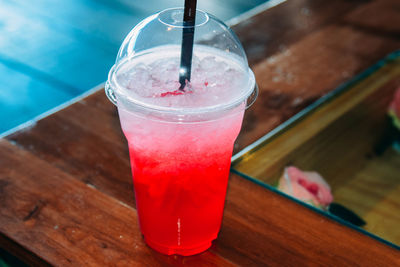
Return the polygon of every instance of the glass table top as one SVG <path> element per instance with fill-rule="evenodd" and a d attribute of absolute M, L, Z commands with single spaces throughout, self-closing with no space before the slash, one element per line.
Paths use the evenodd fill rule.
<path fill-rule="evenodd" d="M 391 54 L 350 81 L 336 89 L 234 156 L 232 160 L 232 171 L 263 186 L 346 225 L 373 237 L 393 247 L 400 248 L 400 151 L 398 147 L 400 142 L 400 130 L 393 125 L 392 119 L 388 114 L 388 107 L 393 99 L 395 90 L 400 87 L 400 51 Z M 329 185 L 334 203 L 323 208 L 309 201 L 302 201 L 298 195 L 300 191 L 285 189 L 285 169 L 289 166 L 294 166 L 300 170 L 318 172 Z M 314 188 L 306 185 L 306 191 L 313 193 Z"/>

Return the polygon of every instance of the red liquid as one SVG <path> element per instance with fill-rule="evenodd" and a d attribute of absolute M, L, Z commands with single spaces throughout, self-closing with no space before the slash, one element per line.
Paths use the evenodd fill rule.
<path fill-rule="evenodd" d="M 187 164 L 185 159 L 175 164 L 170 161 L 172 169 L 166 172 L 156 170 L 159 162 L 171 160 L 158 155 L 143 156 L 131 150 L 135 192 L 141 228 L 147 243 L 164 254 L 173 254 L 179 251 L 188 250 L 188 254 L 199 252 L 209 247 L 216 237 L 220 227 L 222 217 L 232 151 L 232 145 L 225 153 L 206 155 L 192 155 L 191 164 Z"/>
<path fill-rule="evenodd" d="M 216 120 L 197 123 L 170 123 L 146 120 L 138 117 L 134 120 L 136 127 L 123 127 L 129 143 L 136 202 L 141 230 L 148 245 L 161 253 L 168 254 L 192 255 L 206 250 L 217 237 L 221 224 L 234 140 L 237 136 L 241 126 L 243 111 Z M 127 114 L 123 115 L 120 110 L 120 115 L 123 119 Z M 144 135 L 150 131 L 152 136 Z"/>

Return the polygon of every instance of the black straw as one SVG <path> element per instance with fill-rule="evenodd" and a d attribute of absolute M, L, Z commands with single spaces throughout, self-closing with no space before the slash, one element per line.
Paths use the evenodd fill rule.
<path fill-rule="evenodd" d="M 195 27 L 195 20 L 197 0 L 185 0 L 184 14 L 183 23 L 184 28 L 183 29 L 182 36 L 181 57 L 179 77 L 180 88 L 178 89 L 184 91 L 187 82 L 190 82 L 191 72 L 192 59 L 193 49 L 193 43 Z"/>

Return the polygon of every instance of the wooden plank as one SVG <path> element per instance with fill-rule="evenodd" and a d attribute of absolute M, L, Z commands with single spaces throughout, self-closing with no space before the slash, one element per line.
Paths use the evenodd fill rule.
<path fill-rule="evenodd" d="M 278 54 L 287 50 L 290 45 L 299 41 L 315 31 L 319 30 L 327 25 L 337 23 L 350 12 L 357 9 L 366 2 L 363 0 L 349 1 L 335 0 L 329 1 L 329 5 L 322 1 L 296 0 L 298 1 L 287 1 L 267 11 L 250 18 L 244 22 L 232 27 L 239 37 L 247 53 L 249 62 L 252 65 L 274 54 Z"/>
<path fill-rule="evenodd" d="M 399 27 L 400 23 L 400 2 L 392 0 L 381 0 L 377 1 L 373 1 L 349 13 L 345 18 L 343 22 L 344 24 L 351 25 L 357 29 L 367 31 L 379 35 L 388 36 L 399 39 L 400 37 L 400 31 Z M 379 12 L 375 11 L 379 10 Z"/>
<path fill-rule="evenodd" d="M 253 68 L 260 91 L 258 99 L 245 115 L 243 126 L 246 134 L 240 134 L 237 141 L 239 149 L 262 137 L 267 132 L 286 120 L 305 107 L 352 77 L 378 61 L 392 51 L 400 47 L 400 40 L 378 36 L 373 34 L 359 31 L 351 27 L 330 25 L 305 37 L 291 46 L 284 52 L 275 55 L 256 64 Z"/>
<path fill-rule="evenodd" d="M 399 251 L 327 218 L 301 206 L 293 201 L 289 200 L 238 176 L 231 174 L 222 228 L 219 237 L 211 250 L 241 266 L 295 266 L 299 265 L 314 266 L 396 266 L 400 264 Z"/>
<path fill-rule="evenodd" d="M 57 114 L 56 118 L 64 119 L 72 124 L 96 135 L 102 140 L 105 139 L 114 144 L 116 147 L 119 146 L 123 148 L 127 148 L 127 143 L 125 142 L 125 138 L 121 129 L 119 121 L 117 108 L 110 102 L 102 102 L 108 105 L 103 105 L 103 107 L 107 106 L 107 113 L 97 107 L 92 105 L 91 101 L 84 100 L 77 103 L 76 104 L 74 109 L 66 109 Z M 104 89 L 96 94 L 104 100 Z M 80 114 L 84 114 L 86 124 L 82 125 L 82 119 Z M 96 118 L 100 114 L 102 120 L 93 119 L 89 118 Z M 97 131 L 93 131 L 94 128 Z"/>
<path fill-rule="evenodd" d="M 30 249 L 34 254 L 39 255 L 52 265 L 78 265 L 85 264 L 86 266 L 133 265 L 161 266 L 168 265 L 180 266 L 186 264 L 198 266 L 206 265 L 217 266 L 231 266 L 230 262 L 209 251 L 197 256 L 187 258 L 181 257 L 168 257 L 157 253 L 145 245 L 139 229 L 136 211 L 132 208 L 111 197 L 101 193 L 93 187 L 84 184 L 42 160 L 37 159 L 34 155 L 10 144 L 6 141 L 0 139 L 0 188 L 1 192 L 0 221 L 0 232 L 19 244 Z"/>
<path fill-rule="evenodd" d="M 134 205 L 134 198 L 132 180 L 130 169 L 129 156 L 127 146 L 123 145 L 125 141 L 119 129 L 118 121 L 116 116 L 112 122 L 99 112 L 96 117 L 96 121 L 101 123 L 101 128 L 92 129 L 80 127 L 80 124 L 75 123 L 63 117 L 63 111 L 39 122 L 29 131 L 24 136 L 14 135 L 10 140 L 17 145 L 26 149 L 41 158 L 73 176 L 83 182 L 127 204 Z M 116 126 L 113 132 L 120 138 L 112 138 L 117 141 L 114 143 L 102 133 L 107 133 L 103 128 L 108 124 Z M 85 124 L 89 124 L 89 121 L 94 121 L 93 117 L 89 117 L 90 113 L 83 114 L 74 112 L 75 118 L 84 118 Z"/>
<path fill-rule="evenodd" d="M 347 184 L 338 185 L 335 189 L 334 193 L 335 201 L 342 203 L 362 217 L 368 223 L 362 228 L 384 239 L 397 245 L 400 245 L 400 231 L 399 227 L 400 219 L 400 155 L 392 149 L 388 149 L 381 157 L 374 157 L 365 162 L 363 167 L 358 170 L 358 172 L 348 179 Z M 348 165 L 345 169 L 351 169 Z M 335 179 L 335 176 L 330 179 Z"/>
<path fill-rule="evenodd" d="M 24 267 L 29 266 L 24 263 L 28 263 L 32 266 L 46 266 L 44 267 L 52 266 L 48 262 L 44 260 L 40 257 L 24 247 L 0 233 L 0 261 L 6 259 L 7 255 L 4 255 L 5 253 L 18 259 L 19 262 L 11 262 L 10 265 L 13 266 Z M 7 248 L 6 249 L 1 248 Z"/>
<path fill-rule="evenodd" d="M 388 65 L 369 77 L 338 96 L 332 101 L 321 106 L 285 132 L 251 152 L 236 163 L 235 168 L 248 174 L 253 177 L 267 179 L 268 184 L 274 184 L 281 174 L 286 165 L 292 163 L 312 169 L 325 170 L 319 168 L 321 164 L 333 167 L 332 172 L 344 163 L 337 154 L 321 156 L 321 149 L 332 143 L 340 141 L 338 135 L 347 131 L 354 125 L 358 125 L 361 129 L 354 127 L 355 135 L 364 134 L 358 138 L 364 139 L 363 147 L 374 141 L 382 129 L 378 126 L 383 124 L 386 111 L 394 91 L 399 83 L 400 67 L 396 65 Z M 368 116 L 371 120 L 364 122 L 362 117 L 368 111 L 372 113 Z M 364 154 L 371 151 L 363 151 Z M 369 108 L 363 109 L 364 105 Z M 322 136 L 322 132 L 327 133 Z M 359 109 L 355 108 L 360 105 Z"/>
<path fill-rule="evenodd" d="M 239 136 L 235 146 L 236 151 L 250 144 L 262 136 L 275 126 L 287 119 L 309 103 L 340 84 L 351 76 L 374 62 L 376 57 L 382 57 L 400 43 L 391 40 L 360 32 L 345 26 L 329 26 L 306 37 L 290 47 L 290 54 L 283 52 L 261 62 L 253 67 L 260 89 L 260 94 L 258 99 L 255 103 L 246 113 L 242 132 Z M 99 190 L 116 198 L 125 203 L 134 204 L 127 148 L 118 122 L 116 110 L 105 96 L 103 90 L 88 98 L 81 103 L 73 105 L 68 109 L 37 123 L 33 128 L 28 131 L 16 133 L 7 138 L 12 141 L 86 183 L 93 185 Z M 355 43 L 364 43 L 362 54 L 352 48 Z M 84 112 L 84 106 L 94 107 Z M 309 49 L 317 46 L 319 49 Z"/>
<path fill-rule="evenodd" d="M 243 265 L 292 265 L 300 263 L 320 265 L 338 262 L 342 265 L 399 265 L 398 252 L 372 239 L 350 229 L 346 228 L 250 182 L 232 175 L 229 187 L 224 221 L 221 235 L 208 253 L 223 255 L 223 263 L 231 262 Z M 299 34 L 289 42 L 292 55 L 288 61 L 287 49 L 271 60 L 262 62 L 254 68 L 262 90 L 260 97 L 249 112 L 237 148 L 244 147 L 286 118 L 290 116 L 307 103 L 332 89 L 355 72 L 364 68 L 400 45 L 395 38 L 378 36 L 344 26 L 325 26 L 334 23 L 338 19 L 337 10 L 345 11 L 355 7 L 363 2 L 334 1 L 331 7 L 325 3 L 315 4 L 319 1 L 308 1 L 303 3 L 320 6 L 326 5 L 325 15 L 331 18 L 318 26 L 318 30 L 305 31 L 291 24 L 282 30 L 304 33 L 304 38 L 299 38 Z M 21 150 L 25 150 L 39 158 L 31 161 L 45 170 L 28 169 L 35 179 L 49 180 L 38 175 L 46 176 L 45 169 L 50 168 L 49 172 L 68 177 L 78 184 L 78 192 L 83 188 L 92 188 L 77 180 L 85 181 L 85 176 L 90 177 L 90 181 L 95 187 L 88 197 L 94 197 L 94 203 L 89 200 L 90 205 L 104 204 L 97 198 L 114 199 L 109 203 L 127 203 L 128 207 L 122 206 L 129 210 L 134 203 L 128 195 L 130 190 L 132 196 L 128 159 L 116 117 L 115 109 L 101 92 L 89 97 L 79 104 L 94 107 L 86 114 L 82 112 L 83 108 L 51 116 L 37 123 L 35 127 L 14 134 L 6 138 Z M 301 78 L 295 84 L 287 83 L 285 89 L 275 83 L 272 78 L 276 73 L 271 73 L 268 64 L 275 64 L 274 67 L 284 66 L 286 71 L 296 70 L 296 75 Z M 175 264 L 173 256 L 166 259 L 153 251 L 152 257 L 170 265 Z M 28 238 L 32 233 L 27 224 L 20 228 L 20 234 Z M 264 25 L 251 20 L 246 27 L 262 30 Z M 295 17 L 290 8 L 280 11 L 281 17 Z M 249 57 L 261 59 L 264 54 L 249 50 Z M 303 85 L 311 86 L 310 93 L 306 90 L 297 91 Z M 187 259 L 196 262 L 197 257 L 183 259 L 179 262 L 183 265 Z M 89 122 L 92 120 L 102 121 L 113 126 L 103 126 L 98 122 Z M 81 219 L 87 210 L 78 215 L 78 211 L 70 211 Z M 55 253 L 50 251 L 40 253 L 43 257 L 52 258 L 47 253 Z M 17 174 L 24 171 L 25 166 L 14 169 Z M 249 44 L 257 34 L 252 38 L 245 38 L 245 46 Z M 46 224 L 38 215 L 36 224 Z M 31 157 L 21 159 L 30 166 Z M 93 223 L 91 219 L 84 222 L 84 228 Z M 132 213 L 121 217 L 116 216 L 114 220 L 124 219 Z M 241 37 L 252 33 L 242 30 Z M 67 114 L 75 118 L 63 118 L 63 114 Z M 299 104 L 295 99 L 304 95 Z M 311 18 L 315 18 L 316 13 L 309 13 Z M 68 110 L 74 110 L 77 105 L 72 105 Z M 132 230 L 131 239 L 137 236 Z M 350 72 L 343 76 L 342 70 Z M 98 110 L 97 117 L 92 115 Z M 205 262 L 212 263 L 214 258 Z M 354 49 L 360 44 L 360 50 Z M 24 186 L 22 190 L 31 190 Z M 95 229 L 101 226 L 95 223 Z M 291 6 L 294 1 L 287 1 Z M 100 135 L 104 129 L 105 136 Z M 16 157 L 11 154 L 12 160 Z M 46 210 L 46 206 L 40 213 Z"/>
<path fill-rule="evenodd" d="M 272 186 L 276 185 L 286 166 L 293 165 L 305 170 L 311 170 L 319 172 L 331 186 L 335 202 L 339 203 L 349 208 L 363 218 L 367 223 L 364 229 L 394 244 L 400 245 L 399 213 L 400 207 L 400 156 L 390 150 L 381 156 L 377 155 L 374 150 L 376 146 L 381 140 L 385 125 L 387 109 L 396 89 L 400 87 L 400 59 L 395 63 L 389 64 L 353 87 L 317 109 L 296 124 L 289 126 L 286 131 L 245 155 L 234 164 L 234 168 L 245 174 L 258 179 Z"/>
<path fill-rule="evenodd" d="M 167 263 L 174 265 L 192 264 L 222 266 L 229 265 L 230 261 L 240 264 L 261 264 L 266 261 L 273 266 L 295 263 L 299 261 L 320 264 L 327 261 L 333 261 L 349 265 L 357 263 L 374 265 L 382 262 L 383 256 L 386 264 L 399 264 L 399 258 L 396 251 L 361 234 L 334 223 L 281 197 L 237 176 L 232 175 L 228 193 L 225 215 L 221 235 L 210 251 L 191 257 L 172 257 L 163 256 L 146 247 L 141 238 L 137 223 L 136 212 L 131 208 L 64 173 L 29 153 L 9 144 L 5 141 L 0 141 L 0 179 L 2 187 L 2 206 L 0 210 L 0 231 L 9 235 L 16 242 L 30 248 L 34 252 L 53 264 L 78 264 L 84 262 L 88 265 L 95 264 L 150 264 L 154 266 Z M 329 251 L 322 249 L 338 238 L 347 241 Z M 352 257 L 337 257 L 350 252 Z M 319 229 L 325 229 L 322 237 Z M 287 220 L 288 216 L 298 220 Z M 286 207 L 282 211 L 282 204 Z"/>

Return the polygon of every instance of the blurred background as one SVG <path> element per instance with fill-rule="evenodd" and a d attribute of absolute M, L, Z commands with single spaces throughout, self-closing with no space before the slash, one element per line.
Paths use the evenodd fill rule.
<path fill-rule="evenodd" d="M 151 14 L 166 8 L 184 6 L 184 0 L 147 0 L 143 1 L 123 0 L 0 0 L 0 134 L 29 120 L 81 94 L 105 81 L 108 71 L 113 64 L 120 45 L 123 39 L 134 26 L 140 21 Z M 262 0 L 198 0 L 198 8 L 208 12 L 226 21 L 268 1 Z"/>

